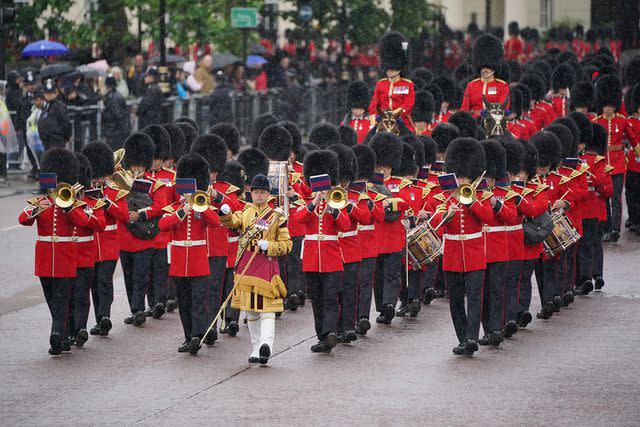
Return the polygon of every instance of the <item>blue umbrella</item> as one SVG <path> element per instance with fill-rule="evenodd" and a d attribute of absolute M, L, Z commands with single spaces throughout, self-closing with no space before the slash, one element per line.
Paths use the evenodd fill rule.
<path fill-rule="evenodd" d="M 268 62 L 265 58 L 259 55 L 249 55 L 247 58 L 247 63 L 246 61 L 247 66 L 251 67 L 252 66 L 259 66 L 264 64 Z"/>
<path fill-rule="evenodd" d="M 63 54 L 69 51 L 67 47 L 60 43 L 47 40 L 41 40 L 29 44 L 25 47 L 22 53 L 22 56 L 29 57 L 44 57 Z"/>

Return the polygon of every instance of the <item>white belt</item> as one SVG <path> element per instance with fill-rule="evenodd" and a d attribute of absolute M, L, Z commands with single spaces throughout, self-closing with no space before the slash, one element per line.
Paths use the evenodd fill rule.
<path fill-rule="evenodd" d="M 358 234 L 358 230 L 352 230 L 354 231 L 344 232 L 340 232 L 338 233 L 338 237 L 342 238 L 349 237 L 357 236 Z"/>
<path fill-rule="evenodd" d="M 488 226 L 484 228 L 488 233 L 495 232 L 499 232 L 506 231 L 506 227 L 504 226 Z"/>
<path fill-rule="evenodd" d="M 104 229 L 103 231 L 112 231 L 117 230 L 117 224 L 113 224 L 111 225 L 107 225 Z"/>
<path fill-rule="evenodd" d="M 89 242 L 94 240 L 94 236 L 81 236 L 77 237 L 74 237 L 74 241 L 78 243 L 82 243 Z"/>
<path fill-rule="evenodd" d="M 174 240 L 170 242 L 172 246 L 184 247 L 199 246 L 206 245 L 206 240 L 186 240 L 178 241 Z"/>
<path fill-rule="evenodd" d="M 238 242 L 240 237 L 238 236 L 234 236 L 232 237 L 228 237 L 228 243 L 233 243 Z"/>
<path fill-rule="evenodd" d="M 517 224 L 519 225 L 510 226 L 506 226 L 505 229 L 507 231 L 514 231 L 522 229 L 522 224 Z"/>
<path fill-rule="evenodd" d="M 369 224 L 371 225 L 360 225 L 358 226 L 358 230 L 363 231 L 374 231 L 375 229 L 375 225 L 373 224 Z"/>
<path fill-rule="evenodd" d="M 75 241 L 73 237 L 69 236 L 57 236 L 53 235 L 55 236 L 38 236 L 37 239 L 38 241 L 45 242 L 57 243 L 58 242 L 73 242 Z"/>
<path fill-rule="evenodd" d="M 313 235 L 307 235 L 305 236 L 305 240 L 314 241 L 337 241 L 339 236 L 335 235 L 315 234 L 311 234 Z"/>
<path fill-rule="evenodd" d="M 460 241 L 474 239 L 482 237 L 482 232 L 475 232 L 477 233 L 467 234 L 456 235 L 446 234 L 445 233 L 444 238 L 448 240 L 455 240 Z"/>

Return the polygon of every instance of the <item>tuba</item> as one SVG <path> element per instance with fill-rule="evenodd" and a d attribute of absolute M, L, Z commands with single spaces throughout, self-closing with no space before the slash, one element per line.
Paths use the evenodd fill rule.
<path fill-rule="evenodd" d="M 331 188 L 328 192 L 326 197 L 327 203 L 331 208 L 339 210 L 345 208 L 348 203 L 348 196 L 346 191 L 342 187 L 336 186 Z"/>
<path fill-rule="evenodd" d="M 82 190 L 83 186 L 79 184 L 72 185 L 67 183 L 62 182 L 58 184 L 51 194 L 55 204 L 59 207 L 64 209 L 73 206 L 76 200 L 76 196 L 78 192 Z"/>
<path fill-rule="evenodd" d="M 134 180 L 132 174 L 125 170 L 122 165 L 122 162 L 125 155 L 125 151 L 122 147 L 114 152 L 114 172 L 111 176 L 110 179 L 115 186 L 116 187 L 121 190 L 130 191 Z"/>

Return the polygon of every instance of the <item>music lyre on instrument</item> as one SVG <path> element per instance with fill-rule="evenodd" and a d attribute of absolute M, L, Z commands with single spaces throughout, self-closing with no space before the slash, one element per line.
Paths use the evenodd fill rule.
<path fill-rule="evenodd" d="M 286 161 L 269 161 L 268 178 L 271 185 L 271 194 L 275 199 L 274 207 L 281 207 L 284 213 L 285 218 L 289 219 L 289 198 L 287 194 L 289 187 L 289 163 Z"/>

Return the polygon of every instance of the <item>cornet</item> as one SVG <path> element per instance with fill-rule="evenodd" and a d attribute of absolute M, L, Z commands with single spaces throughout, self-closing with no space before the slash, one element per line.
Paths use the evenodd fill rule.
<path fill-rule="evenodd" d="M 340 210 L 346 207 L 348 203 L 348 196 L 346 191 L 341 187 L 337 186 L 331 188 L 328 192 L 326 197 L 327 203 L 331 208 L 335 209 Z"/>
<path fill-rule="evenodd" d="M 476 199 L 476 190 L 478 186 L 486 174 L 486 170 L 482 175 L 475 180 L 470 184 L 463 184 L 459 186 L 454 193 L 456 198 L 462 204 L 467 206 L 472 204 Z"/>
<path fill-rule="evenodd" d="M 72 185 L 63 182 L 58 184 L 54 190 L 52 191 L 51 196 L 54 200 L 54 203 L 59 207 L 64 209 L 73 206 L 76 200 L 76 196 L 78 192 L 82 190 L 83 186 L 79 184 Z"/>
<path fill-rule="evenodd" d="M 189 196 L 188 201 L 194 211 L 200 213 L 205 212 L 210 206 L 210 197 L 209 193 L 201 190 L 199 190 Z"/>

